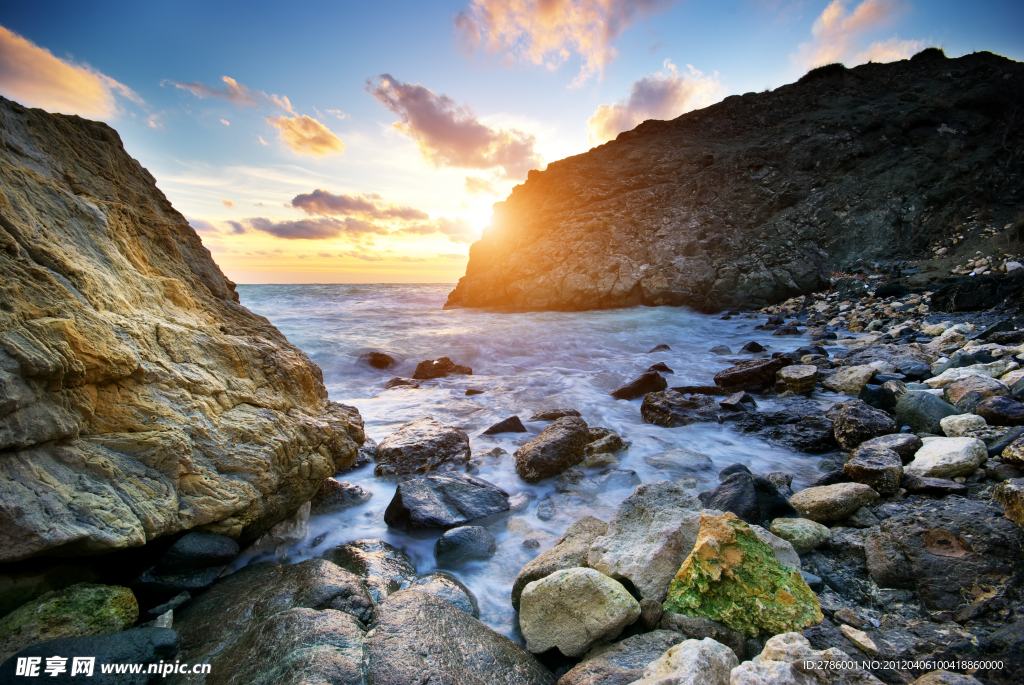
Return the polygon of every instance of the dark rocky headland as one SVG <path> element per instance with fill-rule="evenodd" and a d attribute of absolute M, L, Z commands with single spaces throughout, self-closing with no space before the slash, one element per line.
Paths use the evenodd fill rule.
<path fill-rule="evenodd" d="M 448 303 L 509 309 L 580 309 L 675 303 L 713 311 L 737 326 L 755 324 L 775 343 L 736 350 L 716 345 L 715 385 L 684 386 L 663 361 L 611 394 L 658 431 L 710 421 L 796 452 L 820 455 L 815 481 L 784 472 L 753 473 L 741 463 L 721 469 L 714 487 L 698 492 L 696 478 L 708 479 L 709 456 L 683 449 L 645 458 L 665 476 L 656 483 L 622 467 L 630 437 L 588 422 L 587 412 L 551 407 L 528 418 L 548 426 L 511 453 L 472 452 L 469 435 L 425 415 L 373 444 L 356 409 L 328 401 L 319 367 L 242 304 L 194 232 L 107 125 L 28 109 L 0 98 L 0 683 L 27 681 L 16 666 L 38 658 L 40 675 L 49 682 L 80 682 L 68 674 L 44 676 L 45 659 L 56 654 L 97 656 L 97 663 L 208 664 L 209 672 L 94 676 L 95 683 L 1012 684 L 1024 680 L 1024 250 L 1020 153 L 1023 66 L 986 52 L 950 60 L 931 49 L 909 61 L 813 71 L 793 86 L 732 99 L 670 122 L 650 122 L 591 152 L 537 171 L 496 209 L 494 228 L 473 248 L 467 273 Z M 240 551 L 283 548 L 306 538 L 309 515 L 337 513 L 367 502 L 373 493 L 340 478 L 353 467 L 373 461 L 377 476 L 399 483 L 384 515 L 388 528 L 435 537 L 438 564 L 452 566 L 496 555 L 494 532 L 532 505 L 477 476 L 482 459 L 509 460 L 524 483 L 555 483 L 535 515 L 585 503 L 605 487 L 629 492 L 607 520 L 584 515 L 546 549 L 536 538 L 522 542 L 536 556 L 518 572 L 508 604 L 516 608 L 522 645 L 492 630 L 480 620 L 478 598 L 453 573 L 420 573 L 412 556 L 381 539 L 356 539 L 285 565 L 264 561 L 229 572 Z M 386 392 L 415 393 L 473 369 L 446 357 L 422 361 L 413 378 L 393 378 Z M 484 434 L 527 432 L 517 415 L 489 427 Z M 395 360 L 379 352 L 364 362 L 386 370 Z"/>

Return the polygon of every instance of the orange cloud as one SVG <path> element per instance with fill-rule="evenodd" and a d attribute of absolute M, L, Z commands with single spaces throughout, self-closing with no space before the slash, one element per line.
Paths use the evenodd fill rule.
<path fill-rule="evenodd" d="M 464 185 L 465 191 L 471 194 L 497 194 L 496 189 L 492 183 L 484 178 L 466 176 Z"/>
<path fill-rule="evenodd" d="M 252 90 L 232 78 L 225 75 L 221 78 L 226 85 L 221 89 L 198 82 L 183 83 L 167 80 L 163 84 L 169 83 L 177 88 L 184 90 L 201 99 L 212 98 L 226 100 L 240 107 L 247 106 L 255 107 L 272 105 L 279 107 L 293 116 L 297 116 L 287 96 L 269 95 L 264 92 Z"/>
<path fill-rule="evenodd" d="M 228 208 L 234 208 L 235 204 L 233 201 L 225 199 L 220 200 L 224 206 Z"/>
<path fill-rule="evenodd" d="M 468 8 L 455 17 L 455 26 L 467 48 L 473 50 L 482 47 L 492 53 L 505 51 L 505 61 L 519 60 L 555 69 L 567 60 L 573 51 L 579 55 L 582 65 L 572 85 L 579 85 L 595 74 L 599 75 L 618 54 L 610 44 L 639 17 L 646 17 L 670 7 L 674 0 L 473 0 Z"/>
<path fill-rule="evenodd" d="M 325 126 L 318 121 L 307 116 L 302 115 L 294 117 L 281 116 L 277 117 L 268 117 L 266 121 L 279 129 L 279 135 L 282 141 L 296 154 L 308 154 L 318 157 L 341 153 L 345 148 L 344 143 Z"/>
<path fill-rule="evenodd" d="M 27 106 L 38 107 L 51 111 L 99 119 L 112 118 L 120 112 L 116 97 L 122 97 L 141 105 L 144 101 L 128 87 L 88 66 L 76 64 L 55 57 L 52 53 L 0 25 L 0 93 Z"/>
<path fill-rule="evenodd" d="M 845 0 L 832 0 L 812 26 L 812 40 L 800 45 L 792 58 L 802 68 L 808 69 L 827 64 L 839 62 L 852 66 L 870 61 L 885 62 L 907 58 L 925 46 L 925 41 L 913 40 L 901 40 L 895 37 L 883 42 L 875 42 L 866 49 L 860 50 L 865 34 L 887 28 L 907 7 L 905 0 L 864 0 L 849 12 Z"/>
<path fill-rule="evenodd" d="M 588 122 L 590 143 L 598 144 L 615 138 L 619 133 L 633 128 L 647 119 L 671 119 L 691 110 L 711 104 L 721 96 L 723 89 L 716 75 L 707 76 L 688 64 L 689 75 L 680 75 L 675 65 L 665 59 L 665 72 L 656 72 L 634 82 L 628 99 L 612 105 L 600 105 Z"/>
<path fill-rule="evenodd" d="M 419 84 L 401 83 L 388 74 L 382 74 L 378 83 L 367 80 L 367 89 L 380 103 L 399 117 L 401 121 L 393 123 L 394 128 L 416 141 L 425 159 L 437 168 L 442 166 L 482 169 L 502 169 L 508 178 L 523 178 L 529 170 L 541 166 L 542 158 L 534 151 L 535 137 L 515 129 L 496 129 L 481 123 L 467 105 L 458 105 L 446 95 L 438 95 Z"/>

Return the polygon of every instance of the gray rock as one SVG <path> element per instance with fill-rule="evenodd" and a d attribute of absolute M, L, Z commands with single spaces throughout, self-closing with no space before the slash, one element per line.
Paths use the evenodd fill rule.
<path fill-rule="evenodd" d="M 979 401 L 974 410 L 976 414 L 982 417 L 992 426 L 1024 426 L 1024 403 L 1007 397 L 992 397 Z"/>
<path fill-rule="evenodd" d="M 434 556 L 439 566 L 446 567 L 453 567 L 466 562 L 476 560 L 484 560 L 493 556 L 497 550 L 497 542 L 493 535 L 484 528 L 477 526 L 462 526 L 447 530 L 437 541 L 434 547 Z"/>
<path fill-rule="evenodd" d="M 946 401 L 956 406 L 968 393 L 977 393 L 978 397 L 975 403 L 985 398 L 998 396 L 1005 397 L 1010 397 L 1010 390 L 1007 385 L 996 379 L 988 376 L 976 375 L 964 377 L 954 381 L 945 387 L 944 392 Z"/>
<path fill-rule="evenodd" d="M 828 523 L 842 520 L 853 514 L 862 506 L 873 504 L 879 497 L 878 493 L 868 486 L 857 483 L 838 483 L 838 484 L 808 488 L 797 493 L 790 498 L 790 504 L 804 517 L 820 523 Z"/>
<path fill-rule="evenodd" d="M 585 455 L 585 449 L 589 436 L 586 422 L 578 417 L 567 416 L 557 419 L 538 436 L 515 451 L 516 471 L 523 480 L 533 483 L 557 475 L 566 469 L 580 463 Z"/>
<path fill-rule="evenodd" d="M 909 391 L 898 400 L 896 408 L 896 420 L 900 426 L 910 426 L 913 433 L 928 433 L 938 435 L 942 434 L 940 422 L 942 418 L 960 413 L 956 408 L 939 398 L 927 392 L 921 391 Z"/>
<path fill-rule="evenodd" d="M 859 400 L 854 400 L 843 405 L 833 418 L 833 427 L 836 440 L 843 449 L 851 451 L 865 441 L 884 435 L 895 433 L 898 427 L 892 417 L 884 411 L 871 407 Z"/>
<path fill-rule="evenodd" d="M 468 462 L 471 454 L 468 435 L 460 428 L 443 425 L 429 416 L 405 424 L 378 444 L 376 457 L 377 463 L 373 473 L 377 476 L 388 476 L 426 473 L 444 466 L 451 468 L 463 465 Z"/>
<path fill-rule="evenodd" d="M 732 669 L 738 665 L 738 660 L 733 650 L 709 637 L 702 640 L 687 640 L 668 649 L 663 655 L 647 666 L 641 679 L 636 681 L 635 685 L 728 685 Z"/>
<path fill-rule="evenodd" d="M 178 539 L 161 557 L 154 570 L 157 574 L 173 574 L 213 567 L 223 567 L 233 561 L 239 552 L 239 546 L 234 540 L 217 534 L 193 531 Z"/>
<path fill-rule="evenodd" d="M 408 685 L 412 683 L 441 683 L 453 685 L 491 685 L 496 682 L 511 685 L 555 685 L 555 677 L 521 646 L 499 634 L 448 602 L 421 592 L 407 590 L 392 595 L 380 609 L 373 631 L 368 635 L 365 644 L 366 680 L 377 685 Z"/>
<path fill-rule="evenodd" d="M 555 482 L 555 489 L 559 492 L 574 494 L 586 500 L 591 500 L 597 496 L 601 490 L 601 486 L 596 482 L 587 477 L 581 469 L 571 468 L 559 475 Z"/>
<path fill-rule="evenodd" d="M 474 618 L 479 619 L 479 606 L 476 598 L 470 590 L 452 574 L 440 570 L 426 575 L 413 581 L 408 589 L 426 593 L 449 602 Z"/>
<path fill-rule="evenodd" d="M 362 579 L 374 602 L 381 601 L 391 594 L 408 586 L 416 577 L 416 567 L 411 557 L 403 551 L 384 541 L 373 539 L 364 539 L 350 542 L 328 550 L 323 554 L 323 558 Z"/>
<path fill-rule="evenodd" d="M 985 443 L 980 439 L 965 437 L 958 438 L 934 438 L 929 440 L 917 452 L 913 460 L 904 467 L 905 473 L 919 477 L 942 478 L 952 478 L 970 475 L 987 459 L 987 449 Z"/>
<path fill-rule="evenodd" d="M 336 513 L 343 510 L 366 503 L 372 498 L 372 493 L 358 485 L 353 484 L 346 481 L 338 481 L 331 478 L 324 481 L 311 501 L 310 515 L 322 515 Z"/>
<path fill-rule="evenodd" d="M 550 408 L 537 411 L 532 414 L 529 421 L 554 421 L 560 418 L 567 417 L 581 417 L 580 411 L 570 408 Z"/>
<path fill-rule="evenodd" d="M 722 356 L 732 355 L 732 350 L 728 346 L 724 345 L 716 345 L 709 350 L 710 353 Z"/>
<path fill-rule="evenodd" d="M 690 450 L 680 449 L 656 455 L 647 456 L 643 460 L 650 466 L 664 471 L 673 478 L 688 476 L 693 476 L 713 471 L 714 464 L 710 457 Z"/>
<path fill-rule="evenodd" d="M 786 633 L 770 637 L 760 655 L 749 661 L 745 661 L 733 670 L 730 681 L 735 685 L 768 685 L 778 683 L 794 683 L 811 682 L 805 674 L 811 669 L 815 681 L 835 685 L 882 685 L 880 681 L 842 650 L 835 647 L 824 650 L 815 650 L 806 637 L 798 633 Z"/>
<path fill-rule="evenodd" d="M 868 440 L 859 445 L 863 448 L 878 448 L 891 450 L 899 455 L 903 464 L 909 463 L 917 451 L 923 444 L 919 437 L 911 433 L 896 433 L 889 435 L 885 435 Z"/>
<path fill-rule="evenodd" d="M 861 446 L 853 452 L 843 468 L 844 473 L 850 477 L 852 481 L 867 485 L 882 495 L 890 495 L 896 493 L 899 488 L 903 474 L 903 466 L 901 458 L 896 452 L 883 448 Z"/>
<path fill-rule="evenodd" d="M 662 617 L 661 628 L 679 633 L 689 639 L 701 640 L 705 638 L 711 638 L 729 647 L 741 659 L 745 658 L 745 636 L 741 633 L 711 619 L 700 616 L 690 616 L 667 612 Z"/>
<path fill-rule="evenodd" d="M 476 522 L 487 522 L 509 510 L 508 494 L 491 483 L 468 475 L 458 474 L 448 474 L 419 477 L 400 482 L 392 500 L 385 511 L 384 519 L 388 526 L 405 531 L 452 528 Z"/>
<path fill-rule="evenodd" d="M 596 647 L 585 655 L 582 662 L 575 666 L 559 679 L 558 685 L 629 685 L 641 677 L 646 666 L 658 658 L 670 647 L 683 641 L 685 637 L 681 634 L 670 630 L 655 630 L 643 634 L 635 635 L 613 644 Z"/>
<path fill-rule="evenodd" d="M 540 554 L 521 569 L 512 586 L 511 597 L 512 606 L 518 611 L 520 604 L 520 598 L 523 590 L 528 583 L 541 579 L 559 570 L 578 567 L 586 567 L 590 547 L 594 540 L 608 531 L 608 525 L 603 521 L 589 516 L 572 523 L 552 548 Z"/>

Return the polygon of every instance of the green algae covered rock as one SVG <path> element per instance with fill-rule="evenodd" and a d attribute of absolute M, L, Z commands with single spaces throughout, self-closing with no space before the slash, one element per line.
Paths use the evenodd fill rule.
<path fill-rule="evenodd" d="M 821 622 L 823 618 L 817 598 L 795 568 L 779 563 L 770 547 L 759 539 L 747 524 L 730 512 L 719 515 L 701 514 L 699 534 L 693 549 L 670 584 L 664 608 L 667 612 L 707 617 L 751 637 L 764 633 L 772 635 L 801 630 Z"/>
<path fill-rule="evenodd" d="M 138 618 L 139 608 L 133 593 L 126 587 L 82 583 L 60 590 L 47 593 L 21 606 L 0 619 L 0 663 L 29 645 L 59 638 L 90 636 L 121 631 L 132 626 Z"/>

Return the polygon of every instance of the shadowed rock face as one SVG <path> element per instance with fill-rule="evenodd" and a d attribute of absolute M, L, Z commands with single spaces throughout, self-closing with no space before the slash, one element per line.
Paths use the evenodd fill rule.
<path fill-rule="evenodd" d="M 0 563 L 47 554 L 87 554 L 134 546 L 185 529 L 199 528 L 235 537 L 252 539 L 310 498 L 324 479 L 353 462 L 364 438 L 357 410 L 328 401 L 320 369 L 263 318 L 247 311 L 195 232 L 156 187 L 154 178 L 124 151 L 117 133 L 102 123 L 26 109 L 0 97 L 0 452 Z"/>
<path fill-rule="evenodd" d="M 490 228 L 471 248 L 467 272 L 450 295 L 447 306 L 502 307 L 514 310 L 584 310 L 639 305 L 687 305 L 703 310 L 772 303 L 822 287 L 830 272 L 856 262 L 915 256 L 948 226 L 952 217 L 983 197 L 990 206 L 1017 205 L 1023 155 L 1007 156 L 1001 137 L 1013 105 L 1024 98 L 1024 65 L 985 52 L 949 60 L 928 51 L 910 61 L 815 70 L 796 82 L 771 92 L 731 96 L 720 103 L 669 121 L 648 121 L 589 152 L 552 163 L 544 172 L 535 171 L 503 202 L 497 203 Z M 1019 142 L 1019 129 L 1009 136 Z"/>

